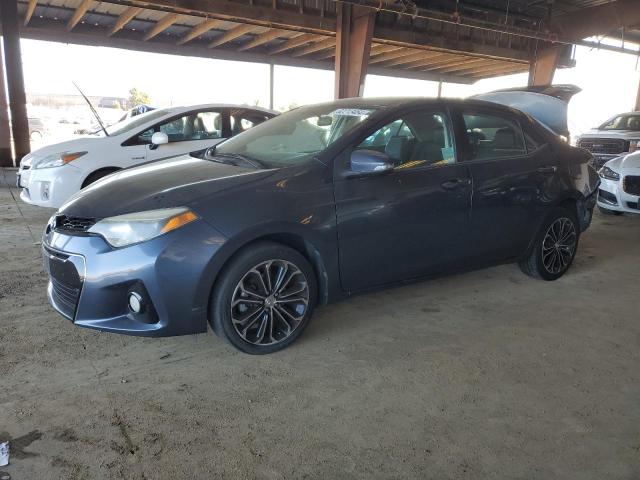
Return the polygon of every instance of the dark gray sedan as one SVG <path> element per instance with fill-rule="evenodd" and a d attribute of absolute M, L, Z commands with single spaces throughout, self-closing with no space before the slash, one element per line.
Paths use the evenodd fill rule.
<path fill-rule="evenodd" d="M 563 142 L 555 133 L 521 111 L 480 100 L 376 99 L 350 99 L 295 109 L 218 145 L 201 158 L 187 156 L 124 170 L 102 179 L 75 195 L 52 217 L 44 235 L 43 247 L 49 276 L 49 298 L 55 309 L 78 325 L 118 333 L 153 336 L 205 333 L 208 325 L 237 348 L 248 353 L 269 353 L 288 346 L 303 332 L 315 307 L 360 292 L 443 273 L 517 261 L 527 275 L 554 281 L 567 271 L 575 255 L 580 234 L 590 223 L 599 178 L 589 164 L 590 155 Z"/>

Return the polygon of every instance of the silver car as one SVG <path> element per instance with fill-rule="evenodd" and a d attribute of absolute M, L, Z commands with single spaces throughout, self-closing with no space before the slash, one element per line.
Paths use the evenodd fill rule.
<path fill-rule="evenodd" d="M 578 137 L 576 145 L 592 153 L 595 162 L 595 166 L 598 170 L 608 161 L 627 153 L 636 151 L 640 146 L 640 112 L 619 114 L 611 118 L 598 127 L 589 131 Z"/>

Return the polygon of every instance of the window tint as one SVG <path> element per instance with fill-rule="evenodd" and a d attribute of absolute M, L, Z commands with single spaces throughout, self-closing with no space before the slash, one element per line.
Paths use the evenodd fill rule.
<path fill-rule="evenodd" d="M 394 162 L 397 168 L 411 168 L 432 165 L 443 165 L 454 163 L 455 159 L 452 135 L 447 118 L 444 114 L 429 112 L 430 113 L 416 112 L 407 115 L 390 123 L 375 131 L 364 140 L 357 148 L 375 150 L 386 153 Z"/>
<path fill-rule="evenodd" d="M 236 135 L 253 127 L 269 119 L 270 117 L 263 113 L 258 111 L 241 109 L 243 110 L 231 110 L 230 118 L 232 135 Z"/>
<path fill-rule="evenodd" d="M 170 143 L 174 142 L 213 139 L 221 138 L 222 117 L 219 111 L 205 111 L 204 112 L 192 113 L 172 120 L 159 125 L 157 130 L 167 134 Z"/>
<path fill-rule="evenodd" d="M 517 156 L 526 154 L 522 131 L 518 123 L 499 116 L 473 113 L 465 113 L 463 117 L 465 124 L 471 154 L 470 159 L 479 159 L 509 157 Z"/>

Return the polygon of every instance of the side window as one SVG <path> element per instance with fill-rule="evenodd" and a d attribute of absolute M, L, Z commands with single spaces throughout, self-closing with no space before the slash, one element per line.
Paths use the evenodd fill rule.
<path fill-rule="evenodd" d="M 414 112 L 393 121 L 369 135 L 357 148 L 375 150 L 386 153 L 395 163 L 397 169 L 402 169 L 434 165 L 445 165 L 455 162 L 455 155 L 451 131 L 447 117 L 443 113 L 423 112 Z"/>
<path fill-rule="evenodd" d="M 500 116 L 480 113 L 464 113 L 463 116 L 464 121 L 471 153 L 470 160 L 509 157 L 517 156 L 526 154 L 522 131 L 519 123 Z"/>
<path fill-rule="evenodd" d="M 230 119 L 232 136 L 234 136 L 255 126 L 269 119 L 270 117 L 259 111 L 245 110 L 231 110 Z"/>
<path fill-rule="evenodd" d="M 217 111 L 203 111 L 205 112 L 192 113 L 173 119 L 158 126 L 157 130 L 167 134 L 170 143 L 184 141 L 214 139 L 221 138 L 222 120 L 221 113 Z"/>

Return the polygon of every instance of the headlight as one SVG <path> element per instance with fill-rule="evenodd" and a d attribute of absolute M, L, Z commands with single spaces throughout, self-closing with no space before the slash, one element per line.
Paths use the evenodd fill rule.
<path fill-rule="evenodd" d="M 640 140 L 630 140 L 629 145 L 629 152 L 633 152 L 639 149 L 640 147 Z"/>
<path fill-rule="evenodd" d="M 606 179 L 611 180 L 617 181 L 620 180 L 620 175 L 607 166 L 604 166 L 600 171 L 599 173 L 601 177 Z"/>
<path fill-rule="evenodd" d="M 105 218 L 89 228 L 88 232 L 99 234 L 113 247 L 121 247 L 146 241 L 179 228 L 197 219 L 197 215 L 187 208 L 181 207 L 146 211 Z"/>
<path fill-rule="evenodd" d="M 43 158 L 33 165 L 33 168 L 38 169 L 56 167 L 62 166 L 75 160 L 81 157 L 88 152 L 84 151 L 82 152 L 64 152 L 48 155 Z"/>

